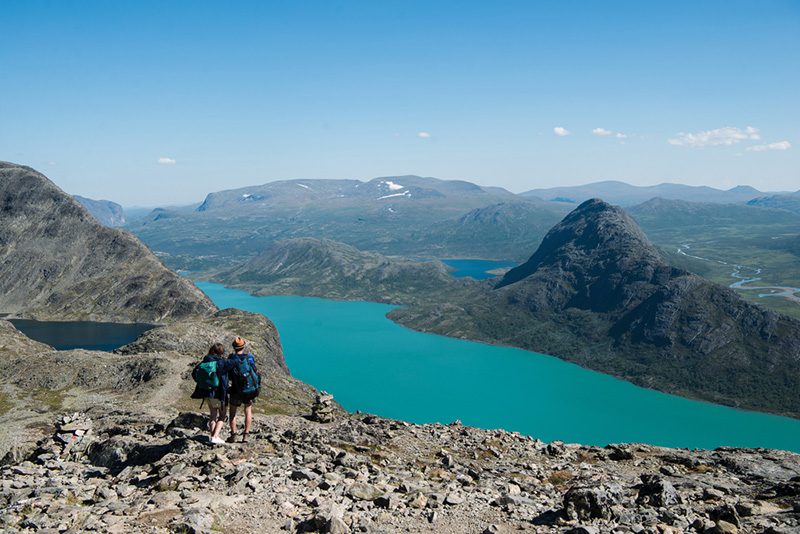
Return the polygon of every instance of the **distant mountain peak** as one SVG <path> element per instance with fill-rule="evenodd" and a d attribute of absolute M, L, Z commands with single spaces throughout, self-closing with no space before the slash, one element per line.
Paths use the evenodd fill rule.
<path fill-rule="evenodd" d="M 637 264 L 652 262 L 661 263 L 658 252 L 635 221 L 620 208 L 598 199 L 590 199 L 581 204 L 548 232 L 538 249 L 527 262 L 509 271 L 497 285 L 497 289 L 516 283 L 530 276 L 539 269 L 546 266 L 567 270 L 579 269 L 590 272 L 600 269 L 625 269 Z"/>

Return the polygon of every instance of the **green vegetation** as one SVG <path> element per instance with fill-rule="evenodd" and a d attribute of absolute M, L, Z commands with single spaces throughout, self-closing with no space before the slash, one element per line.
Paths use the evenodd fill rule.
<path fill-rule="evenodd" d="M 0 413 L 7 413 L 14 407 L 14 403 L 10 400 L 10 396 L 5 392 L 0 391 Z"/>
<path fill-rule="evenodd" d="M 670 264 L 687 270 L 726 287 L 743 280 L 733 276 L 734 272 L 745 278 L 761 278 L 758 282 L 744 285 L 752 287 L 800 287 L 800 215 L 788 211 L 740 205 L 700 203 L 655 199 L 626 209 L 635 219 L 652 242 L 660 249 L 665 260 Z M 796 318 L 800 318 L 800 304 L 781 297 L 758 298 L 759 291 L 736 289 L 737 293 L 745 299 L 771 308 Z"/>
<path fill-rule="evenodd" d="M 63 389 L 53 390 L 41 387 L 40 387 L 33 390 L 32 397 L 35 402 L 45 405 L 52 411 L 60 410 L 64 401 L 67 396 L 67 390 Z"/>
<path fill-rule="evenodd" d="M 746 287 L 785 287 L 800 288 L 800 258 L 789 250 L 772 248 L 774 241 L 767 228 L 753 230 L 756 235 L 744 236 L 732 231 L 727 235 L 716 233 L 712 235 L 700 233 L 698 229 L 687 229 L 680 233 L 674 230 L 666 238 L 663 231 L 648 235 L 661 249 L 664 260 L 670 264 L 687 270 L 721 285 L 727 287 L 744 279 L 759 278 L 758 281 L 746 283 L 740 288 L 733 288 L 744 299 L 800 319 L 800 303 L 783 297 L 759 298 L 758 294 L 772 292 L 767 290 L 750 290 Z M 800 298 L 800 292 L 794 295 Z"/>
<path fill-rule="evenodd" d="M 552 473 L 546 480 L 546 482 L 551 484 L 556 487 L 560 487 L 573 478 L 573 474 L 566 470 L 557 470 Z"/>

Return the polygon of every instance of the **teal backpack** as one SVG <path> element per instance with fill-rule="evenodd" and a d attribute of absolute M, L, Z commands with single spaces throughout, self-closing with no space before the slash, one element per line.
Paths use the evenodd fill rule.
<path fill-rule="evenodd" d="M 211 390 L 216 389 L 220 383 L 219 378 L 217 375 L 217 361 L 210 361 L 208 362 L 202 362 L 196 366 L 193 373 L 193 377 L 198 386 L 202 389 Z"/>

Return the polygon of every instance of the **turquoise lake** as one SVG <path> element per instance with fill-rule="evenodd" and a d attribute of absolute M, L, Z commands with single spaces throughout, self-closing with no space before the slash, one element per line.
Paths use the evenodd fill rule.
<path fill-rule="evenodd" d="M 466 425 L 515 431 L 549 442 L 555 440 L 602 446 L 612 443 L 637 442 L 673 447 L 711 449 L 721 446 L 766 447 L 800 452 L 800 420 L 737 410 L 689 400 L 636 387 L 628 383 L 569 364 L 555 358 L 513 348 L 491 346 L 407 330 L 384 317 L 393 306 L 361 302 L 344 302 L 302 297 L 257 297 L 216 284 L 196 283 L 221 308 L 233 307 L 266 315 L 278 328 L 286 359 L 293 376 L 331 394 L 346 409 L 419 423 L 460 421 Z"/>

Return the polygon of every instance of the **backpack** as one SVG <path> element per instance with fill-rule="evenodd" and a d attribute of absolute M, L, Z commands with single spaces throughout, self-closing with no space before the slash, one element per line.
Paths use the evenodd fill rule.
<path fill-rule="evenodd" d="M 217 372 L 217 362 L 215 361 L 200 362 L 195 368 L 192 375 L 197 384 L 201 389 L 210 390 L 216 389 L 220 384 Z"/>
<path fill-rule="evenodd" d="M 249 402 L 260 394 L 260 378 L 254 363 L 250 363 L 251 355 L 236 355 L 239 359 L 238 366 L 232 370 L 232 377 L 234 388 L 234 393 L 241 397 L 245 402 Z"/>

